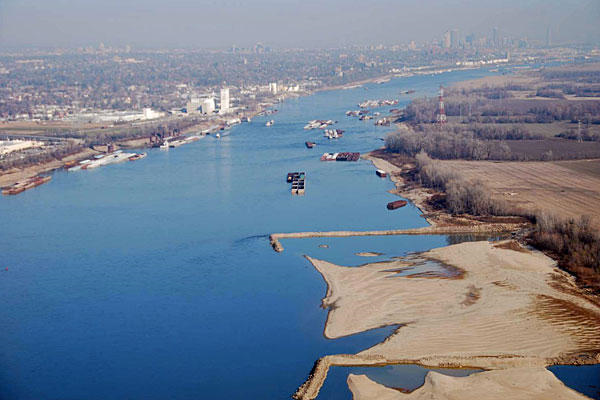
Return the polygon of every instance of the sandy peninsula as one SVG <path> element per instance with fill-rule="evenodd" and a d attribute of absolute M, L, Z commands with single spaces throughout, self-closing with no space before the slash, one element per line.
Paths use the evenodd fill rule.
<path fill-rule="evenodd" d="M 600 363 L 600 303 L 577 287 L 572 277 L 557 268 L 553 260 L 541 253 L 524 248 L 512 241 L 496 242 L 481 241 L 464 243 L 428 251 L 421 256 L 452 267 L 459 274 L 401 274 L 415 262 L 410 259 L 399 259 L 356 267 L 346 267 L 307 257 L 327 282 L 328 288 L 322 304 L 329 312 L 324 332 L 327 338 L 336 338 L 383 326 L 400 325 L 397 331 L 384 341 L 355 355 L 326 356 L 317 362 L 309 379 L 296 393 L 295 398 L 314 399 L 331 365 L 378 365 L 408 363 L 439 367 L 473 367 L 502 371 L 470 378 L 448 378 L 429 374 L 430 383 L 406 398 L 483 398 L 479 397 L 444 397 L 435 390 L 451 390 L 462 385 L 453 381 L 461 379 L 480 390 L 499 388 L 497 397 L 529 399 L 555 397 L 568 393 L 561 398 L 585 398 L 565 388 L 543 367 L 559 363 Z M 390 392 L 363 378 L 350 376 L 349 382 L 356 399 L 402 398 L 403 394 Z M 503 383 L 512 375 L 518 374 L 529 385 L 507 385 Z M 537 385 L 543 388 L 541 392 L 531 389 Z"/>

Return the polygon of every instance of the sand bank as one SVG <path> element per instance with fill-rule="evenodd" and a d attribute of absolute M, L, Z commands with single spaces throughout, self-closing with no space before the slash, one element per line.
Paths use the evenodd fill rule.
<path fill-rule="evenodd" d="M 568 388 L 549 371 L 544 368 L 515 368 L 504 370 L 488 371 L 471 375 L 466 377 L 451 377 L 432 371 L 427 374 L 424 385 L 408 394 L 386 387 L 371 380 L 366 375 L 356 375 L 350 374 L 347 381 L 354 400 L 426 400 L 436 399 L 457 400 L 475 400 L 484 399 L 495 400 L 518 399 L 553 399 L 576 400 L 587 399 L 587 397 Z"/>
<path fill-rule="evenodd" d="M 410 267 L 410 259 L 399 259 L 388 262 L 368 264 L 360 267 L 345 267 L 307 257 L 327 282 L 328 288 L 322 304 L 329 312 L 324 332 L 327 338 L 336 338 L 383 326 L 396 325 L 402 326 L 385 341 L 354 355 L 326 356 L 317 363 L 310 379 L 296 392 L 296 398 L 307 399 L 315 398 L 330 365 L 362 365 L 408 363 L 440 367 L 469 367 L 490 369 L 529 368 L 533 371 L 555 363 L 600 363 L 600 308 L 596 299 L 589 298 L 576 285 L 568 274 L 556 268 L 554 261 L 540 252 L 484 241 L 463 243 L 426 252 L 422 256 L 456 267 L 461 273 L 458 277 L 428 276 L 400 276 L 397 272 Z"/>
<path fill-rule="evenodd" d="M 269 237 L 271 245 L 275 251 L 280 252 L 284 249 L 280 242 L 281 239 L 303 238 L 324 237 L 341 237 L 364 236 L 408 235 L 427 235 L 468 234 L 504 233 L 516 231 L 524 226 L 521 224 L 487 224 L 483 223 L 479 224 L 471 224 L 473 225 L 451 226 L 431 226 L 420 228 L 408 229 L 361 231 L 335 231 L 313 232 L 272 233 Z"/>

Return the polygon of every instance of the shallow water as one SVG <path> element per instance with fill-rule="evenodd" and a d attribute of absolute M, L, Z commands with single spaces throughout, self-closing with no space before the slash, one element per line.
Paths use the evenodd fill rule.
<path fill-rule="evenodd" d="M 365 375 L 376 382 L 391 388 L 401 389 L 410 391 L 414 390 L 423 385 L 426 376 L 429 371 L 435 371 L 447 375 L 460 377 L 483 371 L 476 369 L 431 369 L 422 367 L 418 365 L 390 365 L 381 367 L 332 367 L 329 372 L 327 379 L 320 392 L 318 398 L 320 400 L 341 399 L 339 398 L 351 399 L 352 395 L 347 385 L 347 378 L 349 374 L 361 375 Z"/>
<path fill-rule="evenodd" d="M 322 334 L 327 312 L 319 307 L 326 288 L 322 278 L 301 255 L 306 254 L 355 265 L 372 260 L 353 255 L 360 251 L 382 251 L 387 258 L 446 244 L 444 236 L 361 238 L 320 250 L 316 241 L 286 241 L 284 253 L 273 253 L 266 236 L 270 233 L 314 230 L 414 228 L 427 225 L 413 206 L 389 212 L 384 205 L 397 197 L 386 192 L 394 186 L 389 180 L 377 178 L 370 162 L 326 163 L 317 160 L 324 151 L 368 151 L 382 145 L 381 138 L 390 130 L 343 115 L 363 99 L 401 98 L 405 104 L 410 96 L 398 97 L 399 90 L 416 89 L 415 96 L 434 95 L 439 85 L 489 74 L 485 71 L 466 71 L 426 77 L 407 78 L 350 90 L 325 92 L 279 104 L 280 113 L 239 126 L 219 140 L 210 137 L 169 151 L 149 150 L 146 159 L 86 171 L 54 173 L 52 182 L 13 197 L 0 197 L 0 302 L 0 399 L 84 398 L 89 399 L 177 399 L 288 398 L 306 378 L 315 360 L 326 354 L 358 352 L 384 339 L 394 328 L 388 327 L 336 340 L 326 340 Z M 338 142 L 321 138 L 321 131 L 306 131 L 301 128 L 311 119 L 337 119 L 346 133 Z M 307 171 L 306 196 L 291 196 L 285 178 L 290 171 Z M 318 142 L 313 150 L 304 147 L 306 139 Z M 270 129 L 263 126 L 267 118 L 277 121 Z"/>

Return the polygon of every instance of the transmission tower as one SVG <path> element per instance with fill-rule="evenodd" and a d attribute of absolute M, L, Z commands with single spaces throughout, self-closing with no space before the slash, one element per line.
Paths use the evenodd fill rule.
<path fill-rule="evenodd" d="M 439 100 L 439 108 L 437 118 L 437 122 L 441 128 L 447 121 L 447 117 L 445 112 L 443 96 L 443 86 L 440 85 Z"/>

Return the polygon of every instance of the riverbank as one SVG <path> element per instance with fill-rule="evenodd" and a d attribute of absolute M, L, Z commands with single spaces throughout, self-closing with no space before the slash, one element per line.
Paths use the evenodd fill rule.
<path fill-rule="evenodd" d="M 43 173 L 48 173 L 54 170 L 62 168 L 67 161 L 77 161 L 92 157 L 92 156 L 101 153 L 92 149 L 86 148 L 86 149 L 66 157 L 60 160 L 53 160 L 47 163 L 37 164 L 22 168 L 13 168 L 0 175 L 0 187 L 10 186 L 18 182 Z"/>
<path fill-rule="evenodd" d="M 400 325 L 399 329 L 384 341 L 357 354 L 327 355 L 317 361 L 307 380 L 293 396 L 297 399 L 316 399 L 331 366 L 374 366 L 413 363 L 428 367 L 481 368 L 489 371 L 466 378 L 453 378 L 434 373 L 428 374 L 425 385 L 411 393 L 410 398 L 482 398 L 477 393 L 493 393 L 491 398 L 545 398 L 556 397 L 582 399 L 586 397 L 566 387 L 545 367 L 558 364 L 599 364 L 600 357 L 600 300 L 578 286 L 571 275 L 559 269 L 551 258 L 538 251 L 523 246 L 513 239 L 500 242 L 471 242 L 435 249 L 418 256 L 422 259 L 431 260 L 459 271 L 458 275 L 445 276 L 437 271 L 409 273 L 416 266 L 413 258 L 402 258 L 355 267 L 345 267 L 306 256 L 327 283 L 327 292 L 321 305 L 329 311 L 324 330 L 325 337 L 334 339 L 385 326 Z M 401 175 L 414 167 L 409 160 L 398 162 L 376 151 L 365 156 L 376 168 L 386 171 L 396 187 L 390 192 L 411 200 L 420 210 L 431 226 L 418 229 L 357 232 L 305 232 L 270 235 L 271 243 L 275 251 L 284 251 L 279 239 L 314 237 L 366 236 L 395 234 L 452 233 L 475 231 L 517 232 L 531 225 L 528 221 L 515 217 L 513 224 L 506 224 L 507 217 L 497 218 L 497 222 L 469 216 L 454 216 L 443 210 L 434 209 L 430 201 L 438 192 L 405 181 Z M 348 384 L 356 400 L 401 399 L 405 395 L 362 376 L 349 375 Z M 522 377 L 518 384 L 506 384 L 516 376 Z M 468 386 L 468 391 L 456 390 Z"/>

